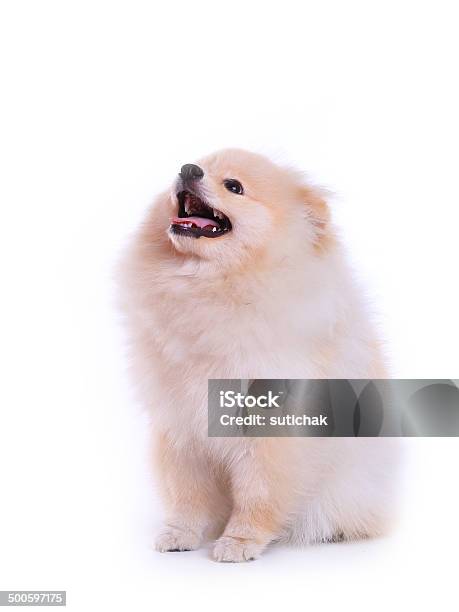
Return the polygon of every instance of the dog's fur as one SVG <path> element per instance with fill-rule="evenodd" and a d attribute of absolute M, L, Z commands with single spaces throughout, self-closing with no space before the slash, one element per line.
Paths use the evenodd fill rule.
<path fill-rule="evenodd" d="M 129 248 L 123 266 L 124 305 L 132 341 L 132 364 L 142 397 L 153 415 L 157 467 L 167 510 L 166 525 L 156 541 L 158 551 L 197 549 L 205 538 L 219 536 L 212 552 L 218 561 L 240 561 L 256 558 L 270 542 L 279 540 L 304 543 L 375 536 L 385 531 L 390 514 L 394 456 L 389 439 L 311 438 L 208 438 L 207 433 L 207 382 L 209 378 L 384 378 L 386 374 L 379 344 L 330 222 L 328 206 L 319 192 L 306 184 L 301 174 L 280 167 L 260 155 L 238 150 L 223 150 L 197 162 L 205 174 L 200 182 L 210 204 L 228 216 L 234 229 L 218 238 L 180 236 L 169 233 L 170 218 L 177 214 L 176 186 L 159 196 Z M 226 191 L 223 180 L 236 177 L 245 187 L 243 196 Z"/>

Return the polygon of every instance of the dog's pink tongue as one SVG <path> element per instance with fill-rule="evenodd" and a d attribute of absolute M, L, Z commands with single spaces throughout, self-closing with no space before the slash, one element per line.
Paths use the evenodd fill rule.
<path fill-rule="evenodd" d="M 214 227 L 218 227 L 218 223 L 212 220 L 206 218 L 198 217 L 185 217 L 187 218 L 174 217 L 171 221 L 172 224 L 192 224 L 200 228 L 204 228 L 208 226 Z"/>

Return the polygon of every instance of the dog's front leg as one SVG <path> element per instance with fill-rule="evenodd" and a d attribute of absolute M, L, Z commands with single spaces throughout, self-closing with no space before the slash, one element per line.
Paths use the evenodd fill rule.
<path fill-rule="evenodd" d="M 238 458 L 230 464 L 231 487 L 233 502 L 232 513 L 223 533 L 214 545 L 213 556 L 217 561 L 228 562 L 239 562 L 258 558 L 269 543 L 279 537 L 286 522 L 294 497 L 291 475 L 290 450 L 283 439 L 244 440 L 246 447 Z"/>
<path fill-rule="evenodd" d="M 158 438 L 156 448 L 156 464 L 166 509 L 166 520 L 163 528 L 156 539 L 156 549 L 161 552 L 194 550 L 199 547 L 207 531 L 213 527 L 221 515 L 222 510 L 221 493 L 217 488 L 215 476 L 209 463 L 195 445 L 191 442 L 187 445 L 178 448 L 165 434 Z"/>

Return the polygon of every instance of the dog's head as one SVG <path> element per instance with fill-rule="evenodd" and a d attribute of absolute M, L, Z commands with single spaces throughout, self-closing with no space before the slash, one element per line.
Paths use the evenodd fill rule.
<path fill-rule="evenodd" d="M 328 233 L 328 207 L 319 194 L 306 185 L 298 173 L 278 166 L 262 156 L 241 150 L 231 149 L 218 152 L 194 163 L 183 165 L 170 193 L 158 203 L 164 208 L 162 218 L 167 220 L 168 227 L 163 228 L 176 251 L 215 262 L 220 266 L 227 266 L 235 262 L 241 262 L 250 257 L 258 258 L 267 252 L 295 252 L 295 247 L 316 251 L 322 248 Z"/>

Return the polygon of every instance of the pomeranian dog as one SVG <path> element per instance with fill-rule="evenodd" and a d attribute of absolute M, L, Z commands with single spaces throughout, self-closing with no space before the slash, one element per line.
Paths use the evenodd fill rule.
<path fill-rule="evenodd" d="M 216 538 L 212 555 L 217 561 L 238 562 L 258 558 L 269 543 L 279 541 L 304 544 L 376 536 L 385 532 L 390 519 L 396 454 L 388 438 L 208 438 L 207 389 L 210 378 L 253 379 L 385 378 L 386 373 L 380 347 L 360 293 L 347 266 L 343 249 L 332 227 L 328 205 L 320 191 L 307 184 L 300 173 L 279 166 L 258 154 L 229 148 L 193 163 L 183 165 L 171 189 L 158 197 L 128 248 L 122 267 L 123 302 L 132 346 L 132 367 L 142 399 L 151 412 L 154 429 L 156 465 L 166 510 L 165 524 L 155 543 L 159 552 L 195 550 L 204 542 Z"/>

